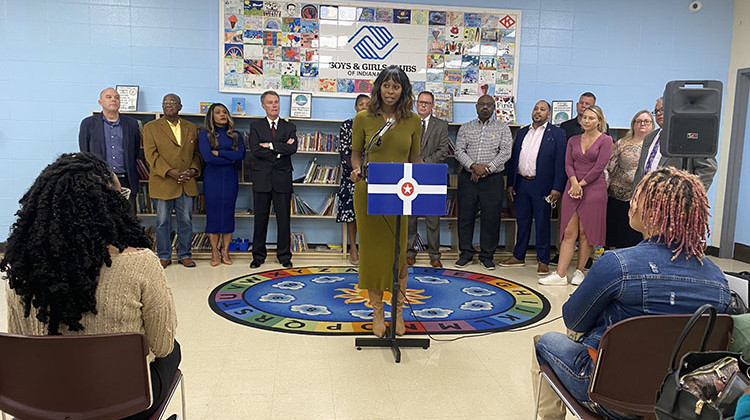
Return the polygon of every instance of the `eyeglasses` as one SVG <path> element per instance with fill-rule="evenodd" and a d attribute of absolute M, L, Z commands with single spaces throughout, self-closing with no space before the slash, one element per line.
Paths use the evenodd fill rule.
<path fill-rule="evenodd" d="M 162 105 L 176 105 L 181 103 L 177 101 L 176 101 L 164 101 L 163 100 Z"/>
<path fill-rule="evenodd" d="M 417 101 L 418 106 L 419 105 L 428 106 L 433 104 L 433 102 L 423 101 Z"/>
<path fill-rule="evenodd" d="M 664 113 L 663 109 L 657 109 L 659 110 L 655 110 L 651 113 L 656 116 L 657 115 L 663 114 Z"/>
<path fill-rule="evenodd" d="M 652 124 L 652 121 L 650 120 L 637 120 L 636 119 L 635 124 L 644 125 L 648 125 Z"/>

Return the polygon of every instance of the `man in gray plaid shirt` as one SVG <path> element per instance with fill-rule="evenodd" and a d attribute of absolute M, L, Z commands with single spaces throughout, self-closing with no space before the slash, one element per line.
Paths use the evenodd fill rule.
<path fill-rule="evenodd" d="M 508 124 L 493 118 L 495 104 L 492 96 L 484 95 L 478 99 L 476 106 L 478 118 L 462 125 L 458 132 L 456 144 L 456 158 L 461 166 L 459 175 L 457 195 L 458 207 L 458 234 L 460 255 L 455 265 L 460 268 L 472 263 L 475 252 L 472 244 L 475 221 L 478 209 L 481 209 L 480 222 L 480 245 L 479 260 L 486 269 L 495 270 L 493 258 L 498 245 L 499 237 L 501 203 L 504 190 L 503 171 L 512 151 L 512 136 Z"/>

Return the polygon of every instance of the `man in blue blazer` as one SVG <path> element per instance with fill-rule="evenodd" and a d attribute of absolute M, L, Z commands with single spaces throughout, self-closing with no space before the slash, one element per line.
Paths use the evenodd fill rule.
<path fill-rule="evenodd" d="M 295 125 L 279 118 L 280 105 L 279 96 L 275 91 L 266 91 L 261 96 L 261 104 L 266 113 L 266 117 L 251 124 L 249 136 L 249 146 L 253 156 L 252 174 L 254 209 L 254 229 L 251 268 L 258 268 L 264 263 L 267 255 L 266 240 L 271 202 L 275 210 L 277 228 L 277 246 L 276 257 L 284 268 L 292 268 L 290 240 L 290 218 L 292 187 L 292 165 L 291 156 L 296 153 L 298 144 Z"/>
<path fill-rule="evenodd" d="M 120 97 L 114 88 L 109 87 L 101 91 L 98 102 L 102 108 L 101 114 L 97 113 L 84 119 L 81 123 L 79 131 L 79 147 L 81 152 L 89 152 L 95 154 L 107 162 L 112 171 L 116 174 L 121 185 L 131 190 L 129 201 L 131 214 L 136 215 L 136 195 L 139 189 L 139 179 L 136 160 L 140 153 L 141 141 L 141 136 L 136 119 L 119 114 Z"/>
<path fill-rule="evenodd" d="M 549 273 L 550 249 L 550 227 L 551 205 L 559 200 L 566 183 L 566 175 L 564 167 L 567 142 L 565 131 L 549 123 L 550 113 L 550 104 L 543 99 L 536 103 L 532 113 L 532 124 L 519 130 L 513 146 L 511 157 L 506 166 L 507 180 L 507 196 L 514 204 L 517 223 L 517 236 L 513 256 L 499 263 L 500 267 L 517 267 L 526 265 L 524 261 L 530 236 L 532 217 L 536 222 L 536 245 L 538 265 L 537 273 L 543 275 Z"/>

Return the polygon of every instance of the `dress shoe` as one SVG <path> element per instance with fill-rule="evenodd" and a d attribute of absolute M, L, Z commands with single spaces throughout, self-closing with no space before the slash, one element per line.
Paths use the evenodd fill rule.
<path fill-rule="evenodd" d="M 409 266 L 413 266 L 415 263 L 416 262 L 414 257 L 406 257 L 406 264 Z"/>
<path fill-rule="evenodd" d="M 443 268 L 443 266 L 440 260 L 438 259 L 431 259 L 430 262 L 431 267 L 436 268 Z"/>
<path fill-rule="evenodd" d="M 549 274 L 549 269 L 548 265 L 540 262 L 538 263 L 537 274 L 540 275 L 545 275 Z"/>
<path fill-rule="evenodd" d="M 196 263 L 190 258 L 183 258 L 185 259 L 180 259 L 179 258 L 178 263 L 186 267 L 191 268 L 196 266 Z"/>
<path fill-rule="evenodd" d="M 511 257 L 507 259 L 500 262 L 498 264 L 502 267 L 521 267 L 525 266 L 525 262 L 516 258 L 512 255 Z"/>
<path fill-rule="evenodd" d="M 253 260 L 250 265 L 250 268 L 258 268 L 264 263 L 261 261 L 257 260 Z"/>
<path fill-rule="evenodd" d="M 293 264 L 292 264 L 291 260 L 283 262 L 280 264 L 285 268 L 293 268 Z"/>
<path fill-rule="evenodd" d="M 172 262 L 170 259 L 160 259 L 160 263 L 163 268 L 165 268 L 173 263 Z"/>

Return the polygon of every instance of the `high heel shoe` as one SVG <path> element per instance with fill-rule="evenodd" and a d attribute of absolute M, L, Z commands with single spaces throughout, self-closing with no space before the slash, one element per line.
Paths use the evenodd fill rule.
<path fill-rule="evenodd" d="M 220 258 L 218 250 L 212 250 L 212 256 L 210 261 L 210 265 L 214 267 L 218 266 L 220 263 Z"/>
<path fill-rule="evenodd" d="M 221 260 L 222 263 L 228 265 L 232 265 L 232 261 L 229 256 L 228 252 L 226 253 L 222 253 Z"/>

